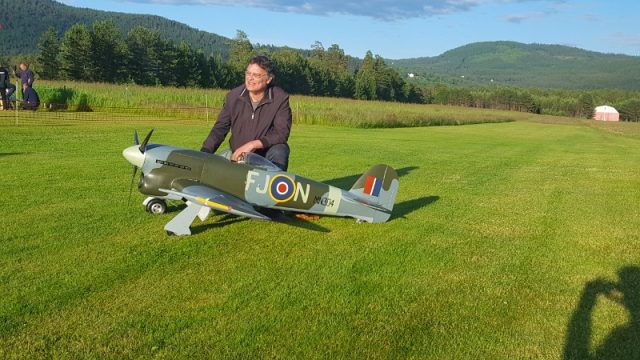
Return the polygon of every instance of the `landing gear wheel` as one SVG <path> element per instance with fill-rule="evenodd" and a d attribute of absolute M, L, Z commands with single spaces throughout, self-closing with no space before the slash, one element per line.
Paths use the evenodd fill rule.
<path fill-rule="evenodd" d="M 147 203 L 146 207 L 146 211 L 152 214 L 158 215 L 163 214 L 165 213 L 167 209 L 167 205 L 165 201 L 161 199 L 152 199 Z"/>

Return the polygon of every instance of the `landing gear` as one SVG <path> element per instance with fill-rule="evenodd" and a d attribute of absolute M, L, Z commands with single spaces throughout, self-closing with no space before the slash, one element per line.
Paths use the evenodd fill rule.
<path fill-rule="evenodd" d="M 167 206 L 166 202 L 162 199 L 156 198 L 152 198 L 147 201 L 145 201 L 146 211 L 152 214 L 157 215 L 163 214 L 167 211 Z"/>

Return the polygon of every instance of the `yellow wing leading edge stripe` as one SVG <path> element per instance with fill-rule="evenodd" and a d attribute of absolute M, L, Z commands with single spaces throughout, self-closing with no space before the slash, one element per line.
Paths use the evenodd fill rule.
<path fill-rule="evenodd" d="M 219 209 L 225 211 L 231 211 L 232 209 L 231 207 L 223 204 L 212 201 L 209 200 L 201 197 L 196 197 L 196 200 L 213 208 Z"/>

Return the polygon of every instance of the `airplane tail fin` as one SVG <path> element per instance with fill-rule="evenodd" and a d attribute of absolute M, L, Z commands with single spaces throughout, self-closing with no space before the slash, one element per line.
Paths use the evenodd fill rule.
<path fill-rule="evenodd" d="M 372 167 L 359 178 L 352 187 L 349 192 L 365 202 L 365 204 L 370 205 L 376 211 L 372 222 L 384 222 L 388 220 L 394 205 L 399 183 L 397 172 L 391 167 L 387 165 L 381 164 Z"/>

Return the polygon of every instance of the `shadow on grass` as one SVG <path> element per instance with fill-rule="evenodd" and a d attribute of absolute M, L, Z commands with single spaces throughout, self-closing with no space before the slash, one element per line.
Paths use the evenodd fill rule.
<path fill-rule="evenodd" d="M 325 184 L 343 189 L 349 189 L 363 174 L 357 174 L 340 178 L 323 181 Z M 416 166 L 410 166 L 399 169 L 395 169 L 399 177 L 402 177 L 408 174 L 412 171 L 419 168 Z"/>
<path fill-rule="evenodd" d="M 273 221 L 290 226 L 312 231 L 318 232 L 329 233 L 330 230 L 311 221 L 303 220 L 291 216 L 284 215 L 273 218 Z"/>
<path fill-rule="evenodd" d="M 191 231 L 193 235 L 210 230 L 210 229 L 219 228 L 235 223 L 241 222 L 249 220 L 248 218 L 236 216 L 229 214 L 223 217 L 223 218 L 211 223 L 204 224 L 200 224 L 195 226 L 191 226 Z"/>
<path fill-rule="evenodd" d="M 417 210 L 427 206 L 439 200 L 441 198 L 438 196 L 428 196 L 415 199 L 404 201 L 400 203 L 395 204 L 391 216 L 390 221 L 394 220 L 397 218 L 404 218 L 410 213 Z"/>
<path fill-rule="evenodd" d="M 8 152 L 6 153 L 0 153 L 0 157 L 13 156 L 20 155 L 24 155 L 29 154 L 31 153 L 21 152 Z"/>
<path fill-rule="evenodd" d="M 622 267 L 618 272 L 619 282 L 613 282 L 599 278 L 588 282 L 584 288 L 578 304 L 568 324 L 567 333 L 563 357 L 566 360 L 611 359 L 634 360 L 640 359 L 640 267 L 632 266 Z M 612 330 L 601 344 L 594 349 L 592 345 L 593 316 L 600 294 L 606 299 L 625 308 L 629 314 L 629 322 Z"/>
<path fill-rule="evenodd" d="M 314 223 L 289 216 L 287 215 L 282 214 L 275 216 L 271 216 L 273 221 L 279 223 L 307 230 L 326 233 L 330 232 L 330 230 L 324 227 Z M 197 234 L 215 228 L 220 228 L 235 223 L 252 220 L 248 218 L 230 214 L 226 214 L 222 218 L 211 223 L 192 226 L 191 227 L 192 234 Z M 256 221 L 263 221 L 261 220 L 253 220 Z"/>

